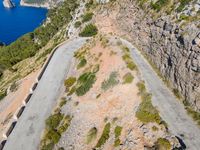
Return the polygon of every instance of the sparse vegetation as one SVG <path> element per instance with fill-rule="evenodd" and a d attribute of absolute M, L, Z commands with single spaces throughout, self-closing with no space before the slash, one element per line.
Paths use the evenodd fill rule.
<path fill-rule="evenodd" d="M 89 13 L 84 14 L 82 18 L 82 22 L 85 23 L 83 22 L 87 22 L 91 20 L 94 14 L 91 12 L 87 12 Z"/>
<path fill-rule="evenodd" d="M 119 82 L 118 78 L 117 80 L 118 75 L 117 72 L 112 72 L 109 77 L 110 78 L 102 82 L 101 88 L 105 91 L 106 91 L 111 88 L 118 84 Z"/>
<path fill-rule="evenodd" d="M 92 5 L 93 7 L 95 3 L 93 0 L 89 0 L 85 5 L 85 6 L 88 11 L 91 7 L 92 9 Z"/>
<path fill-rule="evenodd" d="M 130 73 L 126 73 L 123 77 L 123 84 L 125 84 L 132 83 L 132 82 L 134 78 L 132 74 Z"/>
<path fill-rule="evenodd" d="M 75 22 L 74 26 L 75 28 L 79 28 L 81 26 L 81 22 L 80 21 L 76 21 L 78 22 Z"/>
<path fill-rule="evenodd" d="M 115 147 L 119 146 L 121 142 L 119 137 L 120 137 L 122 129 L 122 127 L 120 126 L 116 126 L 114 131 L 115 135 L 115 140 L 114 145 Z"/>
<path fill-rule="evenodd" d="M 130 50 L 126 47 L 122 47 L 123 53 L 124 53 L 122 57 L 125 62 L 127 66 L 130 70 L 134 70 L 138 68 L 137 67 L 133 61 L 130 55 Z"/>
<path fill-rule="evenodd" d="M 152 105 L 151 98 L 151 94 L 147 93 L 146 90 L 144 83 L 145 82 L 141 82 L 137 84 L 137 85 L 139 89 L 139 94 L 141 95 L 142 101 L 140 104 L 138 109 L 136 113 L 136 117 L 142 122 L 144 123 L 155 122 L 159 124 L 160 124 L 162 120 L 159 114 L 159 113 L 156 108 Z"/>
<path fill-rule="evenodd" d="M 169 3 L 169 0 L 160 0 L 156 1 L 155 3 L 153 2 L 151 2 L 151 6 L 154 10 L 159 11 L 165 6 Z"/>
<path fill-rule="evenodd" d="M 109 138 L 110 131 L 111 125 L 110 123 L 107 123 L 104 128 L 103 132 L 100 138 L 97 143 L 96 148 L 99 148 L 106 143 L 106 142 Z"/>
<path fill-rule="evenodd" d="M 170 150 L 171 149 L 171 145 L 169 141 L 167 139 L 163 138 L 159 138 L 155 144 L 156 149 L 163 150 Z"/>
<path fill-rule="evenodd" d="M 180 12 L 185 8 L 185 6 L 191 2 L 191 0 L 179 0 L 180 4 L 178 8 L 176 9 L 179 13 Z"/>
<path fill-rule="evenodd" d="M 97 34 L 98 30 L 96 26 L 92 24 L 88 24 L 90 25 L 86 25 L 85 27 L 79 35 L 82 37 L 88 37 L 93 36 Z"/>
<path fill-rule="evenodd" d="M 77 95 L 78 96 L 82 96 L 88 92 L 94 83 L 95 83 L 96 79 L 95 73 L 87 72 L 83 74 L 78 78 L 76 91 L 75 91 Z"/>
<path fill-rule="evenodd" d="M 189 106 L 184 107 L 186 108 L 188 114 L 192 117 L 194 121 L 196 121 L 199 126 L 200 124 L 200 113 L 194 110 Z"/>
<path fill-rule="evenodd" d="M 74 77 L 68 77 L 70 78 L 66 79 L 64 84 L 67 90 L 72 86 L 73 86 L 76 81 L 76 78 Z"/>
<path fill-rule="evenodd" d="M 92 140 L 96 139 L 97 135 L 97 129 L 98 128 L 94 127 L 90 129 L 87 135 L 87 144 L 89 144 Z"/>

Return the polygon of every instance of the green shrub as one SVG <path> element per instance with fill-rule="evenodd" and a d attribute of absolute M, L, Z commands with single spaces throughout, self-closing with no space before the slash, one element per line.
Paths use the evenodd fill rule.
<path fill-rule="evenodd" d="M 1 92 L 0 90 L 0 101 L 7 95 L 6 91 Z"/>
<path fill-rule="evenodd" d="M 115 147 L 119 146 L 121 142 L 119 138 L 121 134 L 122 128 L 121 126 L 116 126 L 114 131 L 115 135 L 115 139 L 114 144 Z"/>
<path fill-rule="evenodd" d="M 160 124 L 161 120 L 159 113 L 153 105 L 152 106 L 151 100 L 147 99 L 148 100 L 143 100 L 139 106 L 139 107 L 136 113 L 136 116 L 140 121 L 144 123 L 155 122 L 159 124 Z"/>
<path fill-rule="evenodd" d="M 167 139 L 163 138 L 159 138 L 155 144 L 156 149 L 163 150 L 171 150 L 171 145 L 169 141 Z"/>
<path fill-rule="evenodd" d="M 106 142 L 109 138 L 110 131 L 111 125 L 110 123 L 107 123 L 104 128 L 103 132 L 100 138 L 97 143 L 96 148 L 99 148 L 106 143 Z"/>
<path fill-rule="evenodd" d="M 82 96 L 87 93 L 95 82 L 96 81 L 96 77 L 94 73 L 88 72 L 87 72 L 83 74 L 79 77 L 77 85 L 76 92 L 77 96 Z"/>
<path fill-rule="evenodd" d="M 94 14 L 92 12 L 88 12 L 90 13 L 85 13 L 87 14 L 83 15 L 82 20 L 83 23 L 86 22 L 90 21 L 92 18 Z"/>
<path fill-rule="evenodd" d="M 76 78 L 74 77 L 68 77 L 70 78 L 66 79 L 64 84 L 66 88 L 67 89 L 68 89 L 72 86 L 73 86 L 76 81 Z"/>
<path fill-rule="evenodd" d="M 47 121 L 46 119 L 46 124 L 48 128 L 50 128 L 54 129 L 58 127 L 64 116 L 63 114 L 59 113 L 55 114 L 54 114 L 48 117 Z"/>
<path fill-rule="evenodd" d="M 131 53 L 125 53 L 122 57 L 125 62 L 127 66 L 130 70 L 134 70 L 138 68 L 137 67 L 134 62 L 133 62 L 131 57 L 130 54 Z M 127 51 L 129 50 L 125 50 L 123 51 Z"/>
<path fill-rule="evenodd" d="M 74 22 L 76 23 L 74 24 L 75 28 L 79 28 L 81 26 L 81 22 L 80 21 L 76 21 L 78 22 Z"/>
<path fill-rule="evenodd" d="M 87 64 L 87 60 L 84 58 L 82 58 L 77 66 L 77 69 L 79 69 L 83 67 Z"/>
<path fill-rule="evenodd" d="M 179 89 L 173 89 L 173 92 L 175 96 L 179 99 L 181 98 L 181 95 L 179 91 L 177 90 Z"/>
<path fill-rule="evenodd" d="M 96 138 L 97 134 L 97 129 L 98 128 L 94 127 L 90 129 L 87 135 L 87 144 L 88 144 L 93 140 Z"/>
<path fill-rule="evenodd" d="M 127 61 L 127 67 L 131 70 L 135 70 L 137 67 L 133 61 L 129 61 L 128 63 Z"/>
<path fill-rule="evenodd" d="M 169 3 L 169 0 L 159 0 L 155 2 L 156 3 L 151 2 L 151 7 L 155 10 L 159 11 L 165 6 Z"/>
<path fill-rule="evenodd" d="M 123 82 L 124 84 L 131 83 L 132 83 L 132 82 L 134 78 L 132 74 L 130 73 L 128 73 L 124 75 L 123 78 Z"/>
<path fill-rule="evenodd" d="M 105 91 L 113 87 L 119 83 L 119 80 L 117 79 L 118 75 L 117 72 L 112 72 L 107 80 L 104 80 L 101 85 L 101 88 Z"/>
<path fill-rule="evenodd" d="M 93 0 L 89 0 L 85 5 L 86 9 L 90 9 L 94 4 L 94 1 Z"/>
<path fill-rule="evenodd" d="M 61 135 L 56 131 L 58 130 L 52 129 L 51 129 L 47 132 L 46 137 L 51 140 L 54 144 L 58 143 L 61 137 Z"/>
<path fill-rule="evenodd" d="M 195 122 L 196 120 L 199 126 L 200 124 L 200 113 L 196 111 L 194 111 L 190 106 L 186 106 L 188 107 L 185 107 L 187 111 L 188 114 L 192 117 Z"/>
<path fill-rule="evenodd" d="M 50 142 L 52 143 L 44 144 L 41 146 L 41 150 L 53 150 L 54 146 L 54 143 Z"/>
<path fill-rule="evenodd" d="M 139 89 L 139 94 L 141 95 L 142 101 L 140 104 L 136 113 L 136 117 L 142 122 L 144 123 L 155 122 L 159 124 L 160 124 L 162 120 L 159 114 L 159 113 L 156 108 L 152 105 L 151 98 L 151 94 L 147 93 L 146 90 L 144 82 L 139 82 L 137 85 Z"/>
<path fill-rule="evenodd" d="M 140 96 L 141 95 L 146 92 L 146 89 L 144 81 L 140 81 L 142 82 L 138 82 L 137 85 L 139 92 Z"/>
<path fill-rule="evenodd" d="M 58 133 L 62 135 L 62 133 L 66 131 L 70 125 L 72 118 L 70 115 L 66 115 L 68 116 L 65 116 L 62 122 L 58 128 Z"/>
<path fill-rule="evenodd" d="M 178 0 L 180 1 L 180 5 L 179 6 L 176 10 L 179 12 L 181 12 L 184 8 L 184 7 L 190 3 L 192 1 L 190 0 Z"/>
<path fill-rule="evenodd" d="M 59 104 L 59 108 L 60 107 L 64 106 L 67 102 L 66 98 L 62 98 Z"/>
<path fill-rule="evenodd" d="M 71 87 L 67 95 L 67 96 L 71 96 L 76 90 L 76 87 L 74 86 L 72 87 Z"/>
<path fill-rule="evenodd" d="M 79 36 L 84 37 L 88 37 L 93 36 L 97 34 L 98 30 L 96 26 L 92 24 L 88 24 L 90 25 L 86 25 L 85 27 L 79 35 Z"/>

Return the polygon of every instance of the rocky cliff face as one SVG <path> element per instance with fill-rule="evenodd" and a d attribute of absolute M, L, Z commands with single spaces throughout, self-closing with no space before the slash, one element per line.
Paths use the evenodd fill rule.
<path fill-rule="evenodd" d="M 151 13 L 151 11 L 143 11 L 148 9 L 147 8 L 143 9 L 136 4 L 136 1 L 126 0 L 120 3 L 120 8 L 118 16 L 118 22 L 120 27 L 130 35 L 132 42 L 142 50 L 147 56 L 156 66 L 164 77 L 169 80 L 173 87 L 179 91 L 182 94 L 186 101 L 190 103 L 196 110 L 200 111 L 200 26 L 199 1 L 194 5 L 195 9 L 190 9 L 186 10 L 182 11 L 182 14 L 175 11 L 168 14 L 161 12 Z M 187 20 L 182 19 L 184 13 L 184 17 L 188 17 Z"/>

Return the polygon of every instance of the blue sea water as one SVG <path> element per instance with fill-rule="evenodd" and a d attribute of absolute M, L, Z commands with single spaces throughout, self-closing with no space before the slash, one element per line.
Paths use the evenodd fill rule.
<path fill-rule="evenodd" d="M 4 8 L 2 1 L 3 0 L 0 0 L 0 41 L 6 43 L 4 44 L 9 44 L 11 43 L 24 34 L 32 31 L 36 28 L 43 22 L 46 17 L 47 11 L 47 9 L 42 8 L 24 7 L 19 5 L 20 1 L 21 0 L 13 0 L 16 6 L 15 8 L 7 9 L 9 8 Z"/>

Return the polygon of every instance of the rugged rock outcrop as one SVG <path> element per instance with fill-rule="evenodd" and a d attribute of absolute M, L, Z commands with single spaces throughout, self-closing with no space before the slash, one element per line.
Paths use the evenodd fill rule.
<path fill-rule="evenodd" d="M 183 27 L 179 24 L 183 23 L 172 17 L 173 16 L 177 17 L 177 14 L 170 15 L 164 14 L 159 17 L 153 17 L 139 7 L 138 6 L 135 1 L 128 0 L 124 0 L 120 5 L 120 9 L 117 20 L 120 26 L 131 38 L 133 43 L 140 48 L 155 65 L 159 69 L 161 73 L 172 85 L 176 89 L 182 94 L 186 101 L 190 103 L 196 110 L 200 111 L 200 31 L 199 26 L 200 20 L 193 21 L 189 22 Z"/>

